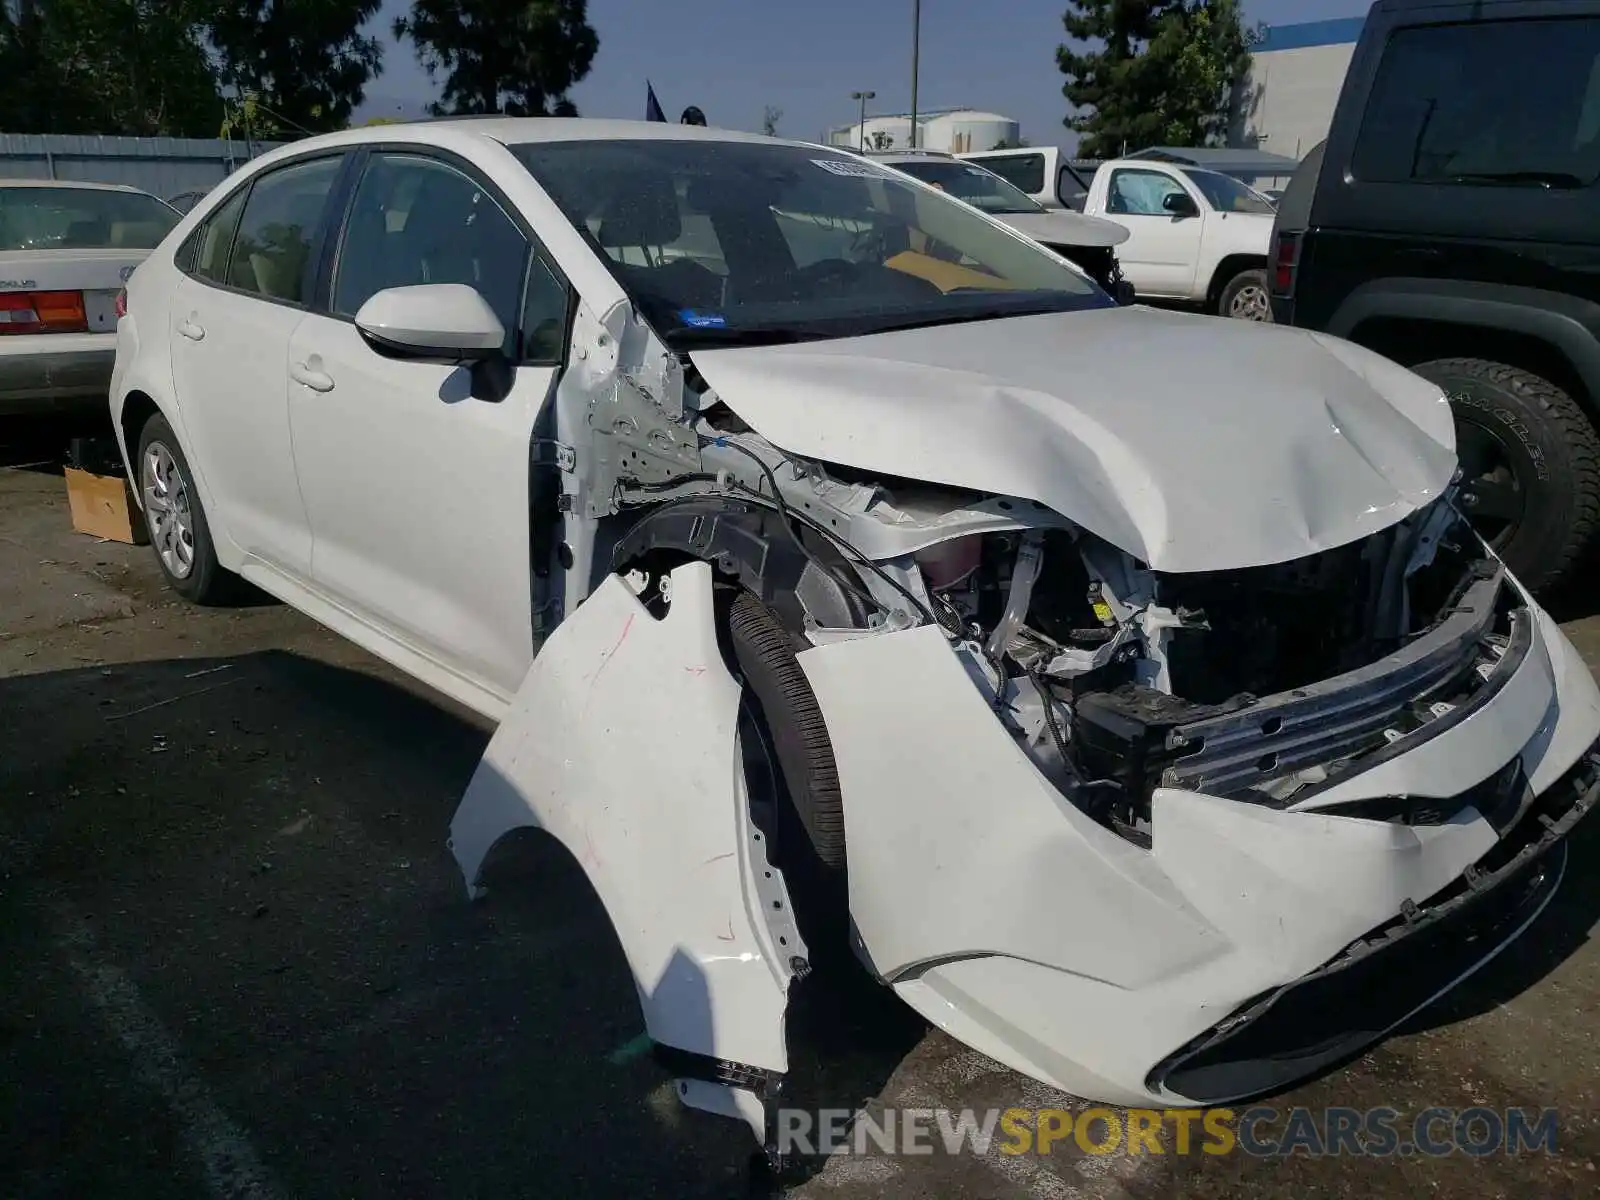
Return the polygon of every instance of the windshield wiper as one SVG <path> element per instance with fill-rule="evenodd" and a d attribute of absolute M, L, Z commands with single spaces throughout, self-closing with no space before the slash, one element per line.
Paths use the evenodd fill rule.
<path fill-rule="evenodd" d="M 1504 184 L 1511 185 L 1529 183 L 1549 188 L 1559 188 L 1568 189 L 1585 187 L 1585 181 L 1576 175 L 1567 172 L 1535 170 L 1488 172 L 1470 172 L 1454 174 L 1446 177 L 1443 182 L 1474 184 Z"/>
<path fill-rule="evenodd" d="M 839 335 L 808 328 L 788 326 L 685 326 L 670 331 L 666 339 L 677 347 L 689 349 L 789 344 L 822 339 Z"/>

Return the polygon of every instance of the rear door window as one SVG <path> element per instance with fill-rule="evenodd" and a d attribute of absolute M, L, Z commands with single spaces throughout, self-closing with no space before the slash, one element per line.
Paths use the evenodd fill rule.
<path fill-rule="evenodd" d="M 201 225 L 189 239 L 193 245 L 192 274 L 217 284 L 226 283 L 229 255 L 249 188 L 241 188 Z"/>
<path fill-rule="evenodd" d="M 262 175 L 251 188 L 234 242 L 227 275 L 228 285 L 272 299 L 299 305 L 309 304 L 314 264 L 313 251 L 325 208 L 342 163 L 342 157 L 334 156 L 293 163 Z"/>
<path fill-rule="evenodd" d="M 1448 183 L 1541 187 L 1590 186 L 1600 175 L 1600 16 L 1486 21 L 1402 28 L 1387 43 L 1358 136 L 1350 171 L 1358 181 L 1386 183 Z"/>

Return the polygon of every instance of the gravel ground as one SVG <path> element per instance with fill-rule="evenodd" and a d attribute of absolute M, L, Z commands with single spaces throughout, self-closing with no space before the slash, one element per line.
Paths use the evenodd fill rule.
<path fill-rule="evenodd" d="M 728 1196 L 749 1194 L 751 1139 L 738 1125 L 679 1110 L 664 1073 L 638 1048 L 641 1024 L 628 975 L 603 913 L 570 863 L 531 837 L 496 861 L 491 900 L 469 906 L 443 839 L 448 818 L 489 736 L 481 724 L 284 607 L 266 602 L 229 611 L 191 609 L 164 592 L 150 552 L 72 534 L 60 474 L 24 464 L 58 454 L 1 430 L 0 585 L 0 1106 L 0 1195 L 17 1198 L 524 1196 Z M 1069 1139 L 1048 1155 L 838 1156 L 803 1168 L 789 1190 L 796 1197 L 1518 1196 L 1591 1196 L 1597 1193 L 1600 961 L 1592 936 L 1600 913 L 1600 820 L 1577 837 L 1566 885 L 1532 931 L 1477 979 L 1354 1063 L 1269 1102 L 1278 1107 L 1553 1107 L 1560 1111 L 1556 1154 L 1425 1157 L 1086 1154 Z M 930 1030 L 881 988 L 828 982 L 798 999 L 791 1029 L 794 1101 L 831 1107 L 1081 1107 Z M 1567 627 L 1592 664 L 1600 661 L 1600 619 L 1577 614 Z"/>

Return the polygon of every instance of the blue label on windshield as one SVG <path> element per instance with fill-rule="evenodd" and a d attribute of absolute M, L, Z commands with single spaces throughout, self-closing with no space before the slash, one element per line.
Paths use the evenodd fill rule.
<path fill-rule="evenodd" d="M 727 323 L 725 316 L 717 313 L 702 313 L 695 310 L 685 309 L 678 314 L 683 323 L 692 327 L 707 328 L 714 327 L 718 328 L 726 327 Z"/>

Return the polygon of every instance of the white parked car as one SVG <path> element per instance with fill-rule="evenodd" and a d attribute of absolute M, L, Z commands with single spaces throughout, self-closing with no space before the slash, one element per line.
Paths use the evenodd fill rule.
<path fill-rule="evenodd" d="M 676 1052 L 686 1102 L 767 1126 L 767 1104 L 788 1067 L 785 1006 L 823 940 L 845 946 L 928 1020 L 1015 1069 L 1086 1098 L 1161 1106 L 1217 1103 L 1275 1088 L 1364 1046 L 1485 962 L 1539 914 L 1563 875 L 1567 832 L 1594 801 L 1600 692 L 1569 642 L 1456 513 L 1451 413 L 1439 389 L 1376 354 L 1319 334 L 1114 304 L 1075 269 L 994 219 L 873 163 L 828 148 L 661 123 L 489 119 L 351 130 L 295 143 L 253 162 L 188 215 L 130 283 L 111 406 L 163 570 L 183 595 L 213 602 L 241 575 L 499 724 L 451 825 L 451 847 L 473 889 L 497 840 L 520 826 L 546 829 L 583 865 L 631 963 L 650 1037 Z"/>
<path fill-rule="evenodd" d="M 32 415 L 105 403 L 114 358 L 117 298 L 132 271 L 177 223 L 180 214 L 158 199 L 131 187 L 88 183 L 0 179 L 0 416 Z"/>
<path fill-rule="evenodd" d="M 1115 249 L 1130 238 L 1129 230 L 1113 221 L 1041 205 L 1001 177 L 979 165 L 947 154 L 925 150 L 872 153 L 872 160 L 895 168 L 978 208 L 1085 269 L 1100 286 L 1124 303 L 1133 301 L 1133 289 L 1125 283 Z"/>
<path fill-rule="evenodd" d="M 1234 177 L 1202 168 L 1150 159 L 1118 159 L 1100 164 L 1091 182 L 1083 212 L 1120 223 L 1132 236 L 1118 249 L 1124 273 L 1140 297 L 1179 302 L 1227 317 L 1270 323 L 1272 317 L 1265 271 L 1276 210 L 1269 200 Z"/>

